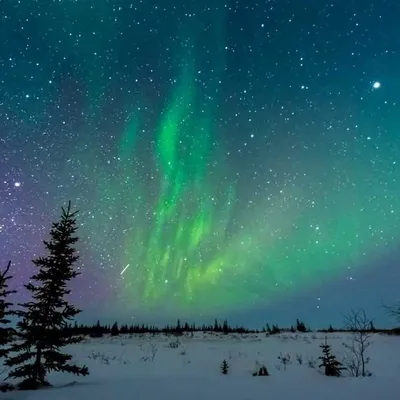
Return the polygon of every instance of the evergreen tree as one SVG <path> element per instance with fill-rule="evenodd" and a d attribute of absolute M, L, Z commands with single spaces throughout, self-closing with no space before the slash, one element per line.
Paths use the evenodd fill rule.
<path fill-rule="evenodd" d="M 8 281 L 11 277 L 8 273 L 11 266 L 11 260 L 3 272 L 0 272 L 0 358 L 7 356 L 9 352 L 9 348 L 7 347 L 11 342 L 16 332 L 15 329 L 9 326 L 10 322 L 9 316 L 13 315 L 14 313 L 10 308 L 12 304 L 8 300 L 8 296 L 17 292 L 14 290 L 9 290 L 8 285 Z"/>
<path fill-rule="evenodd" d="M 369 330 L 371 332 L 376 332 L 376 329 L 374 325 L 373 321 L 370 321 Z"/>
<path fill-rule="evenodd" d="M 331 347 L 327 342 L 327 338 L 325 338 L 325 343 L 320 345 L 321 349 L 322 347 L 323 356 L 319 357 L 321 361 L 320 368 L 323 367 L 325 371 L 325 376 L 333 376 L 337 377 L 341 376 L 341 371 L 346 369 L 336 358 L 331 352 L 332 351 Z"/>
<path fill-rule="evenodd" d="M 32 296 L 32 300 L 19 306 L 23 308 L 16 313 L 20 318 L 17 327 L 21 342 L 13 345 L 10 350 L 17 354 L 7 359 L 5 364 L 11 368 L 8 378 L 23 379 L 18 385 L 20 389 L 37 389 L 43 386 L 50 386 L 45 377 L 51 371 L 56 371 L 72 373 L 78 375 L 89 375 L 87 366 L 79 367 L 69 363 L 73 356 L 59 351 L 64 346 L 80 342 L 82 338 L 64 335 L 63 329 L 80 311 L 64 298 L 71 293 L 67 286 L 68 282 L 79 274 L 73 267 L 79 258 L 74 247 L 78 239 L 75 235 L 77 229 L 76 218 L 77 212 L 71 212 L 71 202 L 66 209 L 62 208 L 62 213 L 60 221 L 52 224 L 50 234 L 51 240 L 43 242 L 48 253 L 47 257 L 40 257 L 32 261 L 38 270 L 31 278 L 30 282 L 25 286 Z"/>
<path fill-rule="evenodd" d="M 281 333 L 281 331 L 279 327 L 277 326 L 279 325 L 273 325 L 271 330 L 271 334 L 277 334 Z"/>
<path fill-rule="evenodd" d="M 120 332 L 119 328 L 118 327 L 118 323 L 116 322 L 112 325 L 111 330 L 111 336 L 118 336 Z"/>
<path fill-rule="evenodd" d="M 227 375 L 229 370 L 229 366 L 226 360 L 223 360 L 223 361 L 221 365 L 221 370 L 222 374 Z"/>
<path fill-rule="evenodd" d="M 102 337 L 104 332 L 104 328 L 101 325 L 99 319 L 96 324 L 96 325 L 93 326 L 90 333 L 90 337 L 94 338 L 98 338 Z"/>
<path fill-rule="evenodd" d="M 303 333 L 307 331 L 307 329 L 303 321 L 302 323 L 298 318 L 296 321 L 296 328 L 298 332 L 303 332 Z"/>
<path fill-rule="evenodd" d="M 226 320 L 224 320 L 222 330 L 224 334 L 228 334 L 230 330 L 229 328 L 228 321 Z"/>
<path fill-rule="evenodd" d="M 219 332 L 220 331 L 220 327 L 217 319 L 215 319 L 214 326 L 214 330 L 215 332 Z"/>
<path fill-rule="evenodd" d="M 11 266 L 11 262 L 10 260 L 7 266 L 4 271 L 0 272 L 0 358 L 7 358 L 10 350 L 10 345 L 14 339 L 15 333 L 16 335 L 16 330 L 10 326 L 10 321 L 9 317 L 16 314 L 10 308 L 12 304 L 8 300 L 8 296 L 17 292 L 14 290 L 10 290 L 8 287 L 8 280 L 12 278 L 8 273 Z M 14 386 L 8 383 L 2 382 L 0 384 L 0 391 L 5 392 L 14 390 Z"/>

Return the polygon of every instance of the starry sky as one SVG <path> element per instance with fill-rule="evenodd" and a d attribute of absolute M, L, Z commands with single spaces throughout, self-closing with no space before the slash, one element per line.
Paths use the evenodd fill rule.
<path fill-rule="evenodd" d="M 13 287 L 19 289 L 18 300 L 27 296 L 22 287 L 34 270 L 30 259 L 43 254 L 42 240 L 47 237 L 51 221 L 57 219 L 68 199 L 79 209 L 80 269 L 83 274 L 72 283 L 73 299 L 85 310 L 82 317 L 91 320 L 99 318 L 156 322 L 179 317 L 197 321 L 228 317 L 234 322 L 261 326 L 266 320 L 288 325 L 296 316 L 318 326 L 342 321 L 341 314 L 350 308 L 362 306 L 385 324 L 381 303 L 398 301 L 400 221 L 400 28 L 398 24 L 400 6 L 396 0 L 254 0 L 85 0 L 33 1 L 3 0 L 0 10 L 0 251 L 2 262 L 13 260 Z"/>

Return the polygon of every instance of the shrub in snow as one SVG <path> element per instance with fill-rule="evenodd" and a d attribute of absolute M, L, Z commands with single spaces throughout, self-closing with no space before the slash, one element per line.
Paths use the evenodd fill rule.
<path fill-rule="evenodd" d="M 312 356 L 308 361 L 308 367 L 313 369 L 314 368 L 316 367 L 316 361 Z"/>
<path fill-rule="evenodd" d="M 110 362 L 110 357 L 106 356 L 105 353 L 99 352 L 93 352 L 87 357 L 90 359 L 94 360 L 99 361 L 104 364 L 108 365 Z"/>
<path fill-rule="evenodd" d="M 323 356 L 319 357 L 321 361 L 320 368 L 324 368 L 324 372 L 326 376 L 334 376 L 338 377 L 341 376 L 341 371 L 346 369 L 336 358 L 331 352 L 331 346 L 327 342 L 327 338 L 325 338 L 325 343 L 320 346 L 323 352 Z"/>
<path fill-rule="evenodd" d="M 299 353 L 297 353 L 296 356 L 296 360 L 299 365 L 302 365 L 303 363 L 303 356 Z"/>
<path fill-rule="evenodd" d="M 158 350 L 155 344 L 154 343 L 150 343 L 148 346 L 144 347 L 143 345 L 139 345 L 140 350 L 144 353 L 140 360 L 143 361 L 153 362 L 157 353 Z"/>
<path fill-rule="evenodd" d="M 364 376 L 370 376 L 373 374 L 365 368 L 369 364 L 370 358 L 367 354 L 367 350 L 373 342 L 370 339 L 374 328 L 373 321 L 368 318 L 364 310 L 361 309 L 356 311 L 351 311 L 349 315 L 347 316 L 345 325 L 346 329 L 352 332 L 351 340 L 350 344 L 346 343 L 342 343 L 346 350 L 346 353 L 343 361 L 350 376 L 355 377 Z"/>
<path fill-rule="evenodd" d="M 88 357 L 88 358 L 99 362 L 106 365 L 109 365 L 111 361 L 115 362 L 117 361 L 122 363 L 126 365 L 127 363 L 128 365 L 129 361 L 123 359 L 124 351 L 123 351 L 119 357 L 115 356 L 106 356 L 105 353 L 99 352 L 92 352 Z"/>
<path fill-rule="evenodd" d="M 290 354 L 283 355 L 281 352 L 279 357 L 278 355 L 278 359 L 283 366 L 284 370 L 286 371 L 288 365 L 291 364 L 291 359 Z"/>
<path fill-rule="evenodd" d="M 221 370 L 222 374 L 227 375 L 229 370 L 229 366 L 226 360 L 223 360 L 223 361 L 221 365 Z"/>
<path fill-rule="evenodd" d="M 181 345 L 181 343 L 179 339 L 175 339 L 177 340 L 174 340 L 170 342 L 169 343 L 168 347 L 175 349 L 180 347 L 179 346 Z"/>

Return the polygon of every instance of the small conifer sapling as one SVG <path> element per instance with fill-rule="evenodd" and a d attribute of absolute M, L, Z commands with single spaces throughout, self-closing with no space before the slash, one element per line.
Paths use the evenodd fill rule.
<path fill-rule="evenodd" d="M 222 374 L 227 375 L 229 371 L 229 366 L 226 360 L 223 360 L 223 361 L 221 365 L 221 370 Z"/>
<path fill-rule="evenodd" d="M 327 342 L 327 338 L 325 338 L 325 343 L 320 345 L 321 349 L 322 347 L 323 356 L 319 357 L 321 361 L 320 368 L 324 368 L 325 376 L 331 376 L 340 377 L 343 370 L 347 369 L 342 365 L 331 352 L 332 352 L 331 346 Z"/>

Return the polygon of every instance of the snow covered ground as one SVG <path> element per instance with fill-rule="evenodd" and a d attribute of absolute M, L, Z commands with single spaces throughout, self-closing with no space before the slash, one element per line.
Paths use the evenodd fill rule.
<path fill-rule="evenodd" d="M 123 400 L 127 399 L 144 400 L 162 399 L 184 400 L 228 399 L 237 400 L 284 399 L 307 400 L 363 400 L 376 399 L 383 400 L 396 398 L 400 388 L 400 338 L 376 334 L 372 338 L 373 343 L 367 352 L 371 359 L 368 369 L 374 374 L 370 378 L 333 378 L 324 376 L 318 367 L 318 358 L 321 354 L 320 346 L 326 335 L 336 357 L 340 360 L 344 354 L 343 341 L 350 341 L 350 334 L 332 333 L 283 334 L 267 337 L 263 334 L 230 335 L 197 333 L 192 338 L 190 334 L 179 337 L 156 335 L 105 337 L 98 339 L 88 339 L 70 349 L 76 363 L 88 365 L 91 376 L 79 378 L 66 374 L 52 374 L 49 379 L 55 387 L 34 392 L 13 392 L 0 394 L 0 399 L 15 400 Z M 267 377 L 252 377 L 257 363 L 266 365 L 271 375 Z M 221 375 L 220 366 L 225 358 L 230 367 L 228 375 Z M 290 355 L 291 363 L 285 368 L 277 357 Z M 173 342 L 179 344 L 175 349 Z M 309 366 L 315 362 L 315 368 Z M 302 365 L 297 361 L 302 358 Z"/>

